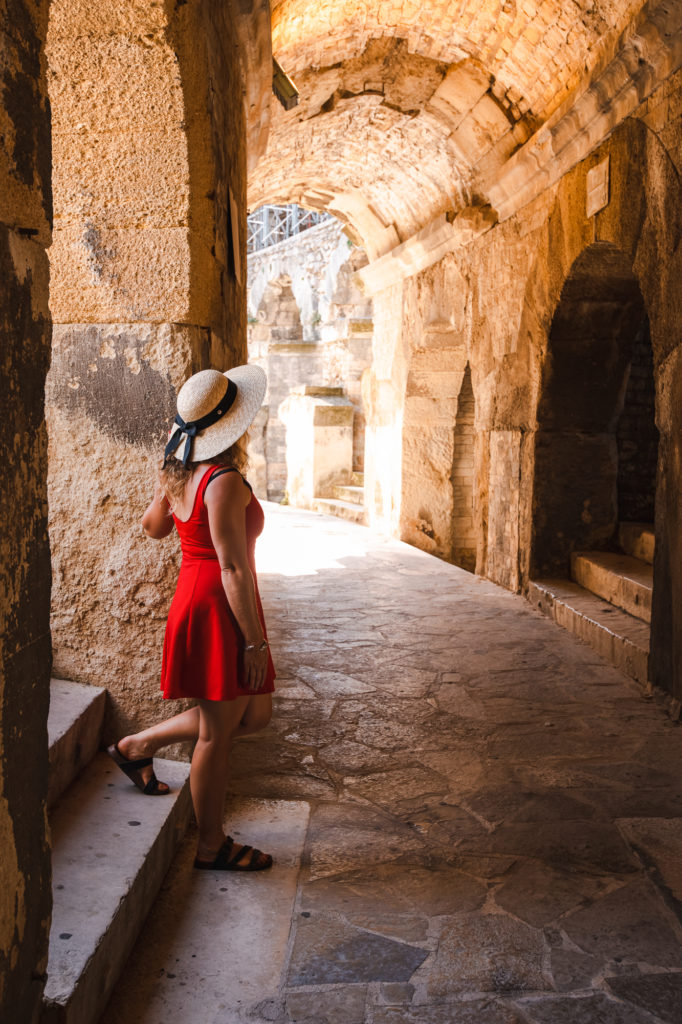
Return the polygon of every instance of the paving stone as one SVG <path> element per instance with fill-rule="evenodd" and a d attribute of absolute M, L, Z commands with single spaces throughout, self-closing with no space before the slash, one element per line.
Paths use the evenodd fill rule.
<path fill-rule="evenodd" d="M 330 769 L 340 774 L 369 773 L 378 769 L 396 767 L 402 759 L 399 753 L 393 751 L 387 752 L 377 751 L 362 744 L 345 739 L 322 747 L 319 752 L 319 758 Z"/>
<path fill-rule="evenodd" d="M 532 1024 L 655 1024 L 650 1015 L 624 1003 L 611 1000 L 603 993 L 587 996 L 564 996 L 526 1000 L 517 1000 L 516 1004 L 524 1012 L 524 1019 Z"/>
<path fill-rule="evenodd" d="M 615 995 L 654 1014 L 667 1024 L 678 1024 L 682 1018 L 682 973 L 657 973 L 639 976 L 608 978 L 608 986 Z"/>
<path fill-rule="evenodd" d="M 608 884 L 605 879 L 574 872 L 568 872 L 535 862 L 525 862 L 512 867 L 506 876 L 503 885 L 495 892 L 495 901 L 498 906 L 536 927 L 541 927 L 555 920 L 561 915 L 603 894 Z"/>
<path fill-rule="evenodd" d="M 412 798 L 422 799 L 428 796 L 447 793 L 448 787 L 447 781 L 441 775 L 417 765 L 368 775 L 355 779 L 345 780 L 347 786 L 352 792 L 360 794 L 378 805 L 388 809 L 399 810 Z"/>
<path fill-rule="evenodd" d="M 589 819 L 595 816 L 594 809 L 588 804 L 577 799 L 571 794 L 557 790 L 537 789 L 529 789 L 521 784 L 511 785 L 507 783 L 497 788 L 485 788 L 467 797 L 467 806 L 491 824 L 498 824 L 503 822 L 564 821 Z"/>
<path fill-rule="evenodd" d="M 363 1024 L 365 1017 L 365 1008 L 367 993 L 367 985 L 346 985 L 330 989 L 316 989 L 312 991 L 289 991 L 286 995 L 286 1022 L 293 1024 Z"/>
<path fill-rule="evenodd" d="M 463 808 L 446 800 L 434 799 L 423 801 L 419 807 L 401 814 L 402 819 L 411 826 L 426 840 L 435 847 L 440 846 L 451 852 L 466 838 L 470 840 L 476 838 L 483 839 L 487 834 L 485 827 Z"/>
<path fill-rule="evenodd" d="M 319 667 L 304 665 L 299 665 L 296 672 L 297 676 L 316 691 L 320 696 L 341 696 L 363 694 L 373 692 L 375 687 L 354 677 L 341 673 L 323 670 Z M 369 633 L 369 640 L 375 640 L 374 636 Z"/>
<path fill-rule="evenodd" d="M 305 909 L 325 909 L 345 914 L 361 913 L 371 919 L 372 913 L 385 913 L 388 908 L 394 913 L 407 913 L 434 916 L 478 909 L 484 902 L 487 890 L 484 884 L 451 868 L 440 865 L 432 870 L 415 865 L 407 856 L 403 862 L 395 861 L 376 865 L 369 873 L 364 866 L 346 874 L 332 878 L 319 879 L 304 886 L 302 896 Z"/>
<path fill-rule="evenodd" d="M 638 864 L 626 846 L 618 830 L 611 823 L 571 822 L 543 822 L 500 826 L 489 838 L 481 851 L 485 853 L 493 852 L 530 857 L 560 868 L 579 870 L 586 869 L 602 875 L 632 873 L 637 870 Z M 463 840 L 461 852 L 469 852 L 476 841 Z"/>
<path fill-rule="evenodd" d="M 392 940 L 349 926 L 341 922 L 315 917 L 299 921 L 288 976 L 288 986 L 293 987 L 311 985 L 370 982 L 375 981 L 408 981 L 428 954 L 428 950 Z"/>
<path fill-rule="evenodd" d="M 634 881 L 595 901 L 592 905 L 569 916 L 563 922 L 563 928 L 576 946 L 585 952 L 600 957 L 604 960 L 622 960 L 645 963 L 661 967 L 680 967 L 680 944 L 667 919 L 666 909 L 652 883 L 647 878 L 639 878 Z"/>
<path fill-rule="evenodd" d="M 559 991 L 581 990 L 591 988 L 593 980 L 600 974 L 603 965 L 601 959 L 570 949 L 560 949 L 552 949 L 551 958 L 551 971 L 555 988 Z"/>
<path fill-rule="evenodd" d="M 386 1004 L 394 1004 L 401 1005 L 411 1002 L 414 992 L 414 986 L 408 983 L 383 983 L 380 987 L 380 1001 Z"/>
<path fill-rule="evenodd" d="M 443 919 L 437 952 L 415 975 L 411 981 L 419 988 L 423 985 L 427 1002 L 447 999 L 454 995 L 475 992 L 507 993 L 527 990 L 536 991 L 551 988 L 551 982 L 545 975 L 543 968 L 545 946 L 542 933 L 523 923 L 501 914 L 484 914 L 465 913 Z"/>
<path fill-rule="evenodd" d="M 652 818 L 620 821 L 619 825 L 630 844 L 638 853 L 646 865 L 655 872 L 656 881 L 664 886 L 677 902 L 682 906 L 682 817 L 667 819 Z"/>
<path fill-rule="evenodd" d="M 424 842 L 400 822 L 379 812 L 375 808 L 345 803 L 320 803 L 312 812 L 309 833 L 308 853 L 309 859 L 309 881 L 330 875 L 356 870 L 360 863 L 366 871 L 373 871 L 375 865 L 409 854 L 414 855 L 424 850 Z"/>
<path fill-rule="evenodd" d="M 449 1002 L 445 1004 L 421 1005 L 416 1007 L 396 1008 L 388 1007 L 375 1009 L 371 1018 L 372 1024 L 525 1024 L 521 1017 L 511 1008 L 497 1001 L 476 999 L 464 1002 Z"/>

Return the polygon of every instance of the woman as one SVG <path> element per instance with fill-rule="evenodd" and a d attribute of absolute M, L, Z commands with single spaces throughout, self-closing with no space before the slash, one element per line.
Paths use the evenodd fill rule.
<path fill-rule="evenodd" d="M 147 535 L 159 541 L 177 529 L 181 539 L 182 562 L 176 590 L 169 613 L 164 643 L 161 686 L 165 699 L 196 698 L 197 706 L 139 733 L 124 737 L 108 751 L 122 770 L 147 795 L 160 795 L 170 790 L 153 773 L 152 757 L 161 746 L 184 741 L 196 741 L 190 769 L 190 787 L 200 835 L 195 868 L 250 871 L 271 868 L 272 857 L 248 846 L 240 846 L 223 833 L 223 818 L 229 755 L 232 739 L 264 728 L 271 716 L 274 673 L 255 576 L 254 545 L 264 523 L 262 508 L 241 474 L 245 463 L 244 436 L 260 407 L 267 387 L 265 373 L 257 366 L 240 366 L 223 374 L 216 370 L 201 371 L 185 382 L 178 395 L 178 413 L 171 431 L 155 495 L 141 521 Z"/>

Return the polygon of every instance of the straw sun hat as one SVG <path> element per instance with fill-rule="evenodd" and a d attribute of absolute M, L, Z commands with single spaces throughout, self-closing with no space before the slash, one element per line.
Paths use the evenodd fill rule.
<path fill-rule="evenodd" d="M 243 365 L 223 373 L 212 369 L 200 371 L 188 379 L 178 392 L 177 413 L 165 451 L 164 466 L 167 459 L 174 454 L 184 465 L 213 458 L 227 449 L 245 433 L 260 409 L 266 391 L 267 377 L 261 367 L 254 365 Z"/>

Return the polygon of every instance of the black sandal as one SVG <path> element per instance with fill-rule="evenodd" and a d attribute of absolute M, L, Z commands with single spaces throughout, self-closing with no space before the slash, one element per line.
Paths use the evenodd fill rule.
<path fill-rule="evenodd" d="M 232 838 L 228 835 L 213 861 L 203 861 L 196 858 L 194 862 L 194 868 L 204 870 L 241 871 L 257 871 L 269 869 L 273 864 L 273 860 L 270 854 L 264 854 L 259 850 L 247 845 L 241 846 L 235 843 Z M 239 863 L 246 855 L 250 855 L 247 863 L 243 865 Z M 230 856 L 236 845 L 237 852 Z"/>
<path fill-rule="evenodd" d="M 165 795 L 170 792 L 170 788 L 164 783 L 160 783 L 153 771 L 149 780 L 145 783 L 141 773 L 142 769 L 153 765 L 153 759 L 149 757 L 133 760 L 128 759 L 119 751 L 117 743 L 107 748 L 107 753 L 124 773 L 134 784 L 139 789 L 146 795 Z M 167 786 L 163 790 L 161 786 Z"/>

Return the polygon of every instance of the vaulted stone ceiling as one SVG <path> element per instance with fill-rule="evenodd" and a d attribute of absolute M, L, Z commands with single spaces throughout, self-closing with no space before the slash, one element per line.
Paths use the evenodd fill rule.
<path fill-rule="evenodd" d="M 375 257 L 403 241 L 440 214 L 488 202 L 486 186 L 500 167 L 612 57 L 621 32 L 643 5 L 642 0 L 509 0 L 417 3 L 413 0 L 274 0 L 272 5 L 273 51 L 302 94 L 299 106 L 288 112 L 275 103 L 267 152 L 250 180 L 249 203 L 252 209 L 265 202 L 295 202 L 337 213 Z"/>

